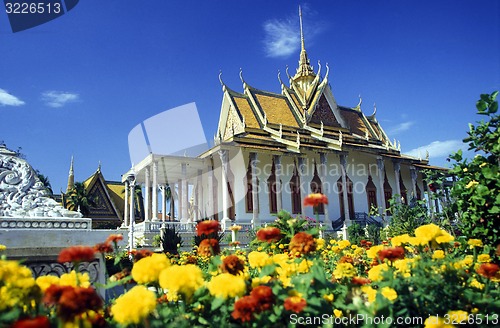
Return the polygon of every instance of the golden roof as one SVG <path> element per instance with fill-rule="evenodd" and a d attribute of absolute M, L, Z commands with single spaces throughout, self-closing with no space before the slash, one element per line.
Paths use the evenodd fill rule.
<path fill-rule="evenodd" d="M 254 128 L 260 128 L 260 126 L 247 98 L 242 96 L 243 97 L 240 97 L 233 95 L 233 101 L 236 106 L 237 106 L 236 110 L 238 110 L 244 119 L 245 120 L 245 124 L 247 127 Z"/>
<path fill-rule="evenodd" d="M 294 127 L 298 128 L 299 126 L 296 119 L 292 112 L 290 105 L 285 97 L 280 95 L 271 96 L 256 92 L 254 95 L 262 110 L 266 115 L 268 122 L 270 123 L 279 125 L 280 124 L 287 126 Z"/>

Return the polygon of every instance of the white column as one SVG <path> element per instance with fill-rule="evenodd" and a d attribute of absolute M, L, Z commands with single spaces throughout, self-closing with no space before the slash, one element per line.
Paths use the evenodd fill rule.
<path fill-rule="evenodd" d="M 401 201 L 401 197 L 400 178 L 400 162 L 398 161 L 393 161 L 395 177 L 396 191 L 396 193 L 398 196 L 396 200 L 399 204 Z"/>
<path fill-rule="evenodd" d="M 252 198 L 252 209 L 253 207 L 252 216 L 252 224 L 253 228 L 260 226 L 259 209 L 259 198 L 258 200 L 259 195 L 258 177 L 257 178 L 256 170 L 258 162 L 258 157 L 257 153 L 250 153 L 251 168 Z"/>
<path fill-rule="evenodd" d="M 200 168 L 197 173 L 196 186 L 196 194 L 194 198 L 195 200 L 195 207 L 194 211 L 195 211 L 194 219 L 197 221 L 202 219 L 203 214 L 202 210 L 203 206 L 203 195 L 202 180 L 202 176 L 203 172 Z"/>
<path fill-rule="evenodd" d="M 228 163 L 228 150 L 220 150 L 219 155 L 221 159 L 222 165 L 221 176 L 222 198 L 222 222 L 221 220 L 222 229 L 225 229 L 226 223 L 229 219 L 228 217 L 229 201 L 229 195 L 227 186 L 228 180 L 227 181 Z"/>
<path fill-rule="evenodd" d="M 162 206 L 162 214 L 161 218 L 162 222 L 165 222 L 166 220 L 166 211 L 167 213 L 166 204 L 166 185 L 161 185 L 160 188 L 161 192 Z"/>
<path fill-rule="evenodd" d="M 342 175 L 342 196 L 344 207 L 345 226 L 350 226 L 351 222 L 350 214 L 349 211 L 348 196 L 347 194 L 348 190 L 346 173 L 347 159 L 347 154 L 341 154 L 340 156 L 340 160 Z"/>
<path fill-rule="evenodd" d="M 150 202 L 150 197 L 151 199 L 150 190 L 150 169 L 148 165 L 145 170 L 145 199 L 144 203 L 145 207 L 145 221 L 149 221 L 151 220 L 150 211 L 151 213 Z"/>
<path fill-rule="evenodd" d="M 309 192 L 301 187 L 306 184 L 303 183 L 304 176 L 303 178 L 304 168 L 304 161 L 302 157 L 298 157 L 298 172 L 300 184 L 299 188 L 300 188 L 301 197 L 303 198 L 308 195 Z M 301 210 L 301 214 L 304 219 L 306 217 L 305 212 L 305 210 L 302 201 L 300 203 Z"/>
<path fill-rule="evenodd" d="M 130 208 L 129 212 L 130 216 L 129 223 L 129 251 L 133 250 L 135 245 L 134 240 L 135 213 L 134 208 L 135 183 L 133 180 L 129 187 L 130 189 Z"/>
<path fill-rule="evenodd" d="M 124 185 L 125 185 L 124 189 L 125 193 L 124 198 L 124 213 L 123 218 L 122 227 L 128 227 L 129 223 L 129 182 L 127 181 L 125 181 Z"/>
<path fill-rule="evenodd" d="M 322 184 L 321 189 L 323 194 L 328 195 L 325 191 L 326 182 L 327 178 L 327 158 L 326 153 L 320 153 L 320 171 L 319 173 L 321 178 Z M 328 206 L 326 203 L 324 206 L 324 225 L 329 229 L 331 229 L 331 222 L 329 216 Z"/>
<path fill-rule="evenodd" d="M 276 185 L 276 190 L 277 208 L 278 213 L 282 208 L 282 194 L 281 173 L 282 173 L 281 166 L 281 156 L 275 154 L 274 159 L 275 165 Z"/>
<path fill-rule="evenodd" d="M 158 191 L 157 174 L 158 172 L 157 161 L 153 162 L 153 171 L 152 192 L 152 220 L 157 222 L 158 218 Z"/>
<path fill-rule="evenodd" d="M 182 204 L 183 202 L 182 211 L 182 216 L 181 220 L 184 222 L 188 222 L 190 218 L 189 217 L 188 211 L 189 201 L 188 182 L 187 177 L 187 166 L 186 162 L 181 164 L 182 178 L 181 184 L 182 192 Z"/>
<path fill-rule="evenodd" d="M 384 185 L 385 176 L 384 175 L 385 172 L 384 167 L 384 159 L 380 156 L 378 156 L 376 160 L 377 161 L 378 175 L 378 195 L 379 213 L 382 219 L 384 216 L 386 212 L 386 207 Z"/>
<path fill-rule="evenodd" d="M 213 190 L 214 188 L 214 171 L 213 166 L 209 165 L 207 169 L 208 169 L 208 192 L 207 190 L 208 199 L 206 205 L 206 213 L 205 215 L 210 218 L 213 219 L 215 215 L 214 196 Z"/>

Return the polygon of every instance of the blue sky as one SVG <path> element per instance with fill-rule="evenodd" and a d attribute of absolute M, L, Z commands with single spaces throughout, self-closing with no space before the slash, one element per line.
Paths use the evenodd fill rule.
<path fill-rule="evenodd" d="M 445 166 L 447 154 L 460 148 L 469 123 L 480 119 L 475 113 L 475 102 L 481 93 L 489 93 L 500 89 L 500 0 L 381 1 L 320 1 L 301 3 L 294 1 L 178 1 L 85 0 L 60 18 L 28 30 L 12 34 L 5 11 L 0 12 L 0 138 L 11 148 L 21 147 L 29 162 L 49 178 L 56 193 L 66 187 L 70 158 L 74 155 L 76 181 L 84 180 L 96 170 L 100 161 L 106 179 L 117 180 L 130 168 L 127 140 L 129 130 L 144 120 L 165 110 L 191 102 L 196 102 L 207 138 L 211 140 L 216 129 L 222 98 L 219 71 L 228 87 L 241 92 L 240 67 L 247 83 L 256 88 L 279 93 L 278 70 L 284 74 L 287 64 L 293 74 L 299 57 L 299 35 L 298 4 L 302 5 L 306 48 L 316 71 L 318 60 L 330 67 L 329 81 L 338 104 L 354 107 L 362 96 L 362 109 L 370 115 L 376 102 L 378 119 L 390 137 L 401 141 L 402 152 L 417 154 L 420 147 L 422 156 L 429 150 L 432 164 Z"/>

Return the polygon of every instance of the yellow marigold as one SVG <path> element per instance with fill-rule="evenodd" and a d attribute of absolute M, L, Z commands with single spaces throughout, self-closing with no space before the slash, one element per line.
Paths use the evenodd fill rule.
<path fill-rule="evenodd" d="M 316 242 L 317 250 L 319 250 L 323 249 L 325 244 L 325 240 L 323 238 L 319 238 L 315 240 L 317 241 Z"/>
<path fill-rule="evenodd" d="M 468 189 L 472 188 L 479 184 L 480 183 L 474 180 L 471 181 L 466 185 L 467 190 Z"/>
<path fill-rule="evenodd" d="M 335 269 L 333 273 L 336 279 L 351 278 L 357 275 L 357 271 L 355 267 L 350 263 L 346 262 L 342 263 L 339 263 Z"/>
<path fill-rule="evenodd" d="M 5 246 L 6 245 L 0 244 L 0 251 L 2 251 L 6 250 L 7 247 Z"/>
<path fill-rule="evenodd" d="M 378 265 L 371 268 L 368 272 L 368 278 L 373 281 L 378 281 L 382 280 L 382 273 L 387 270 L 389 269 L 389 268 L 386 262 L 382 264 Z"/>
<path fill-rule="evenodd" d="M 442 230 L 442 231 L 441 235 L 435 238 L 435 240 L 438 244 L 442 244 L 449 243 L 453 241 L 454 241 L 454 237 L 446 231 Z"/>
<path fill-rule="evenodd" d="M 391 245 L 395 247 L 398 246 L 402 246 L 402 244 L 405 244 L 410 243 L 411 238 L 408 234 L 404 234 L 402 235 L 396 236 L 391 239 Z"/>
<path fill-rule="evenodd" d="M 424 237 L 410 237 L 409 241 L 412 246 L 423 246 L 428 244 L 429 240 L 428 238 Z"/>
<path fill-rule="evenodd" d="M 377 290 L 374 289 L 370 286 L 365 285 L 361 287 L 361 291 L 367 296 L 368 300 L 370 303 L 374 302 L 376 298 Z"/>
<path fill-rule="evenodd" d="M 352 244 L 348 241 L 350 240 L 340 240 L 338 243 L 338 245 L 340 249 L 344 249 L 350 246 Z"/>
<path fill-rule="evenodd" d="M 470 248 L 478 247 L 482 247 L 483 245 L 482 240 L 478 239 L 469 239 L 468 241 L 468 245 L 470 245 Z"/>
<path fill-rule="evenodd" d="M 451 322 L 462 324 L 467 324 L 468 314 L 468 312 L 461 310 L 456 310 L 454 311 L 448 311 L 449 318 Z"/>
<path fill-rule="evenodd" d="M 61 275 L 60 279 L 59 280 L 59 285 L 64 286 L 71 286 L 75 287 L 78 286 L 86 288 L 90 287 L 90 278 L 88 274 L 89 273 L 77 273 L 76 271 L 72 270 L 71 272 Z"/>
<path fill-rule="evenodd" d="M 491 262 L 491 258 L 489 254 L 479 254 L 477 258 L 477 261 L 480 263 L 487 263 Z"/>
<path fill-rule="evenodd" d="M 338 309 L 334 309 L 333 313 L 336 318 L 341 318 L 343 315 L 342 311 Z"/>
<path fill-rule="evenodd" d="M 156 309 L 156 297 L 155 293 L 149 290 L 144 285 L 137 285 L 126 293 L 117 298 L 111 308 L 111 312 L 115 321 L 123 325 L 138 324 Z"/>
<path fill-rule="evenodd" d="M 426 224 L 428 225 L 423 225 L 415 229 L 415 236 L 418 238 L 427 240 L 427 242 L 434 240 L 434 239 L 442 234 L 442 231 L 440 227 L 434 224 Z"/>
<path fill-rule="evenodd" d="M 45 292 L 46 289 L 52 285 L 58 285 L 60 280 L 60 278 L 56 276 L 48 275 L 46 276 L 41 276 L 37 278 L 36 279 L 36 283 L 42 291 L 43 292 Z"/>
<path fill-rule="evenodd" d="M 162 271 L 159 276 L 159 283 L 161 287 L 167 290 L 173 296 L 180 294 L 184 296 L 186 299 L 190 299 L 194 292 L 204 284 L 203 273 L 201 269 L 195 265 L 192 264 L 182 265 L 183 266 L 174 265 L 167 268 Z"/>
<path fill-rule="evenodd" d="M 255 268 L 260 268 L 268 264 L 272 264 L 272 259 L 265 253 L 263 252 L 253 251 L 248 254 L 248 260 L 250 267 Z"/>
<path fill-rule="evenodd" d="M 396 291 L 393 288 L 389 287 L 386 286 L 381 289 L 381 294 L 386 298 L 392 302 L 393 302 L 397 299 L 398 295 Z"/>
<path fill-rule="evenodd" d="M 226 299 L 244 295 L 246 288 L 245 280 L 241 276 L 237 276 L 226 273 L 224 273 L 212 278 L 212 279 L 207 285 L 209 291 L 213 296 L 222 298 Z"/>
<path fill-rule="evenodd" d="M 260 285 L 266 284 L 271 280 L 271 276 L 264 276 L 262 277 L 258 277 L 252 278 L 252 288 L 254 288 Z"/>
<path fill-rule="evenodd" d="M 367 253 L 368 258 L 373 259 L 377 257 L 377 253 L 384 248 L 384 245 L 376 245 L 378 246 L 373 246 L 365 252 Z"/>
<path fill-rule="evenodd" d="M 299 273 L 305 273 L 309 272 L 310 269 L 313 264 L 313 262 L 309 260 L 304 259 L 297 265 L 296 263 L 296 271 Z"/>
<path fill-rule="evenodd" d="M 133 267 L 131 272 L 133 279 L 137 282 L 141 284 L 145 284 L 152 283 L 158 281 L 160 273 L 165 269 L 170 266 L 170 261 L 164 253 L 159 254 L 155 253 L 150 256 L 145 257 L 136 262 Z"/>
<path fill-rule="evenodd" d="M 468 269 L 474 262 L 474 257 L 471 255 L 466 255 L 463 259 L 459 261 L 454 263 L 454 267 L 457 269 Z"/>
<path fill-rule="evenodd" d="M 279 253 L 281 254 L 276 254 L 272 256 L 272 262 L 280 266 L 285 265 L 289 262 L 289 258 L 287 254 Z"/>
<path fill-rule="evenodd" d="M 332 303 L 334 300 L 334 294 L 332 293 L 328 294 L 323 295 L 323 300 L 324 298 L 327 302 Z"/>
<path fill-rule="evenodd" d="M 477 289 L 482 290 L 483 290 L 485 285 L 479 282 L 478 280 L 474 279 L 470 282 L 470 286 Z"/>
<path fill-rule="evenodd" d="M 397 260 L 393 262 L 394 267 L 396 268 L 398 273 L 402 273 L 403 277 L 407 278 L 411 275 L 411 271 L 412 265 L 413 264 L 415 260 L 413 258 L 409 259 L 410 258 L 407 258 L 403 259 Z"/>
<path fill-rule="evenodd" d="M 434 252 L 432 256 L 433 259 L 441 259 L 445 258 L 445 254 L 443 250 L 438 250 L 434 251 Z"/>
<path fill-rule="evenodd" d="M 424 328 L 453 328 L 454 326 L 455 325 L 449 324 L 447 324 L 444 319 L 444 318 L 437 316 L 431 316 L 427 318 L 424 323 Z"/>

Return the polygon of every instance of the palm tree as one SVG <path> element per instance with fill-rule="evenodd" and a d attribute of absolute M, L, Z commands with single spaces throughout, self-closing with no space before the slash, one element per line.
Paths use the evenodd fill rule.
<path fill-rule="evenodd" d="M 43 184 L 45 187 L 45 189 L 49 194 L 51 196 L 53 195 L 53 191 L 51 187 L 51 184 L 49 180 L 49 177 L 44 175 L 38 170 L 36 170 L 36 173 L 39 179 Z"/>
<path fill-rule="evenodd" d="M 88 194 L 87 190 L 82 182 L 76 182 L 73 188 L 68 192 L 66 201 L 65 202 L 65 207 L 70 210 L 76 211 L 80 211 L 85 217 L 90 213 L 90 209 L 92 206 L 96 206 L 95 199 L 91 198 Z"/>

